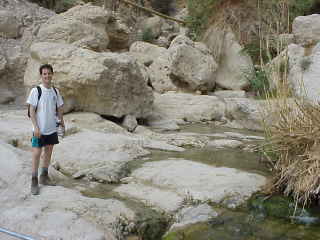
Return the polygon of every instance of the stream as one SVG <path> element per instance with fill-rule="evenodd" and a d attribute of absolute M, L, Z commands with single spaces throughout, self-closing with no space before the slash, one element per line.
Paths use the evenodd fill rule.
<path fill-rule="evenodd" d="M 147 207 L 140 202 L 132 199 L 124 198 L 112 191 L 118 184 L 98 184 L 94 187 L 89 188 L 87 182 L 76 181 L 63 184 L 67 187 L 80 189 L 84 196 L 107 199 L 108 198 L 115 198 L 122 201 L 142 217 L 149 227 L 140 232 L 136 238 L 131 235 L 126 239 L 139 239 L 138 236 L 145 240 L 155 240 L 159 239 L 170 240 L 296 240 L 300 239 L 307 240 L 316 240 L 320 239 L 320 212 L 318 207 L 314 207 L 299 211 L 291 211 L 295 207 L 293 201 L 287 198 L 280 196 L 271 197 L 259 194 L 253 197 L 245 204 L 235 209 L 229 209 L 224 206 L 212 203 L 210 204 L 219 216 L 205 223 L 194 224 L 181 230 L 164 235 L 166 231 L 166 226 L 165 221 L 161 214 Z M 215 149 L 211 147 L 197 148 L 188 147 L 185 152 L 171 152 L 155 150 L 151 150 L 151 154 L 147 157 L 130 162 L 129 167 L 130 171 L 139 168 L 145 162 L 166 160 L 172 158 L 180 158 L 198 162 L 213 166 L 234 168 L 245 171 L 262 175 L 268 178 L 272 176 L 270 166 L 266 162 L 261 160 L 261 155 L 255 151 L 243 150 L 247 148 L 229 148 Z M 260 132 L 239 130 L 217 127 L 211 124 L 195 124 L 182 126 L 180 132 L 194 134 L 203 134 L 207 136 L 213 136 L 227 132 L 231 132 L 248 136 L 255 136 L 260 137 L 264 135 Z M 246 141 L 244 145 L 254 146 L 262 142 L 257 140 Z"/>

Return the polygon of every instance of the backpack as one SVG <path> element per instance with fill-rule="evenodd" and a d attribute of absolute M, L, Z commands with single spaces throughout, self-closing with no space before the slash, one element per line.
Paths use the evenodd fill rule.
<path fill-rule="evenodd" d="M 35 109 L 35 113 L 37 111 L 38 103 L 42 94 L 42 91 L 40 86 L 36 86 L 38 93 L 38 101 Z M 30 103 L 28 106 L 28 116 L 30 119 Z M 56 94 L 56 95 L 58 99 L 58 94 L 56 89 L 54 86 L 53 88 Z M 56 102 L 56 114 L 58 113 L 58 109 L 57 104 Z"/>

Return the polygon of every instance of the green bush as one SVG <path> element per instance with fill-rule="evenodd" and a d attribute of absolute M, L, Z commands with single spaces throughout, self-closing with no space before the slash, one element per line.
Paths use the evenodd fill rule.
<path fill-rule="evenodd" d="M 200 35 L 203 30 L 204 30 L 203 21 L 202 19 L 197 17 L 192 16 L 188 15 L 185 20 L 187 24 L 186 24 L 189 29 L 188 36 L 191 39 L 195 41 Z"/>
<path fill-rule="evenodd" d="M 147 28 L 143 30 L 142 35 L 142 41 L 148 42 L 150 43 L 154 40 L 154 36 L 152 30 L 149 28 Z"/>
<path fill-rule="evenodd" d="M 250 87 L 249 85 L 249 90 L 252 91 L 258 96 L 262 98 L 264 98 L 266 94 L 266 93 L 270 91 L 270 87 L 269 83 L 268 76 L 265 70 L 260 68 L 257 68 L 253 70 L 245 70 L 244 73 L 244 77 L 249 81 Z"/>
<path fill-rule="evenodd" d="M 266 45 L 266 41 L 260 41 L 259 39 L 255 39 L 250 42 L 245 44 L 244 45 L 243 49 L 241 51 L 248 54 L 251 58 L 254 63 L 257 64 L 261 64 L 262 59 L 263 63 L 267 63 L 270 61 L 279 54 L 279 50 L 277 49 L 277 45 L 274 41 L 270 40 L 269 41 L 268 48 Z"/>
<path fill-rule="evenodd" d="M 320 1 L 316 0 L 289 0 L 289 2 L 290 20 L 292 21 L 295 17 L 300 16 L 307 15 L 314 5 Z"/>
<path fill-rule="evenodd" d="M 202 32 L 204 31 L 207 26 L 209 18 L 210 17 L 215 13 L 211 10 L 213 10 L 214 5 L 219 3 L 223 1 L 221 0 L 187 0 L 187 7 L 189 12 L 189 16 L 184 20 L 187 22 L 187 26 L 189 29 L 189 37 L 194 40 L 196 40 L 200 37 Z"/>

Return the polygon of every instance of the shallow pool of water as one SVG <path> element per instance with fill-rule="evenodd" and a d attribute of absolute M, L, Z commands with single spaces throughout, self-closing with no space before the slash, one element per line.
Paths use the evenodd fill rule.
<path fill-rule="evenodd" d="M 251 210 L 245 206 L 240 209 L 234 210 L 226 209 L 219 206 L 213 206 L 219 213 L 219 217 L 208 222 L 194 225 L 186 229 L 182 232 L 178 232 L 168 238 L 168 240 L 262 240 L 320 240 L 320 228 L 319 224 L 298 224 L 288 219 L 277 218 L 265 216 Z M 271 176 L 269 168 L 261 159 L 260 155 L 255 152 L 244 151 L 240 149 L 215 149 L 206 147 L 204 148 L 189 148 L 182 152 L 152 151 L 148 157 L 141 159 L 137 159 L 129 163 L 129 168 L 133 170 L 140 167 L 143 163 L 151 161 L 159 161 L 171 158 L 180 158 L 198 162 L 218 167 L 228 167 L 259 174 L 266 176 Z M 83 194 L 90 197 L 105 198 L 115 198 L 122 201 L 135 211 L 143 215 L 148 212 L 148 208 L 138 201 L 122 198 L 111 190 L 117 185 L 103 185 L 98 184 L 96 187 L 83 189 Z M 252 135 L 263 136 L 262 132 L 245 131 L 223 128 L 218 128 L 211 124 L 199 124 L 190 126 L 184 126 L 179 132 L 190 132 L 202 134 L 207 134 L 229 132 L 237 132 L 246 135 Z M 314 214 L 319 216 L 319 211 L 315 210 Z M 162 239 L 158 238 L 153 240 Z"/>

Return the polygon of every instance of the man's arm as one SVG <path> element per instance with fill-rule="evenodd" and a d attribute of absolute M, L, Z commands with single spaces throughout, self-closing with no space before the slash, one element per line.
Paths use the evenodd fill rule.
<path fill-rule="evenodd" d="M 61 126 L 64 128 L 65 128 L 65 125 L 63 117 L 63 106 L 62 104 L 59 108 L 58 106 L 58 118 L 60 121 Z"/>
<path fill-rule="evenodd" d="M 36 114 L 36 108 L 30 104 L 30 116 L 32 123 L 34 127 L 34 136 L 40 138 L 41 135 L 39 127 L 37 123 Z"/>

